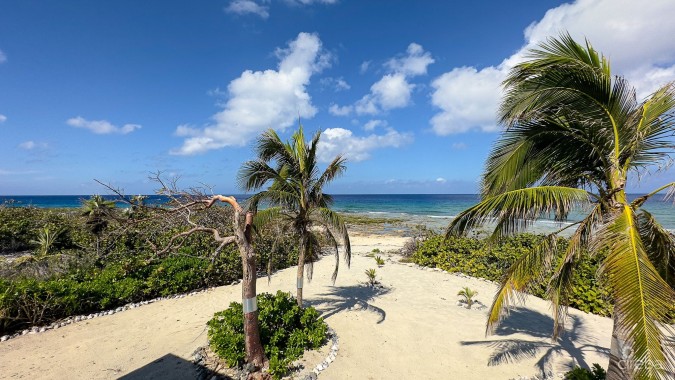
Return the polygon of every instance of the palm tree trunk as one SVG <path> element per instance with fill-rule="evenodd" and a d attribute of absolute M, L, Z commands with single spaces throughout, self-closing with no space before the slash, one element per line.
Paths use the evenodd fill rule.
<path fill-rule="evenodd" d="M 615 309 L 614 318 L 614 324 L 612 334 L 612 338 L 610 350 L 610 357 L 606 380 L 629 380 L 633 379 L 632 372 L 633 374 L 632 362 L 629 357 L 630 351 L 625 334 L 619 327 L 618 320 L 619 311 Z"/>
<path fill-rule="evenodd" d="M 307 233 L 303 231 L 301 236 L 299 248 L 298 262 L 297 269 L 297 282 L 296 280 L 297 288 L 297 292 L 296 299 L 298 306 L 302 307 L 303 295 L 304 269 L 306 254 L 308 243 L 308 238 Z"/>
<path fill-rule="evenodd" d="M 258 368 L 264 367 L 266 360 L 260 337 L 259 330 L 258 312 L 256 300 L 256 285 L 257 277 L 255 253 L 251 244 L 251 231 L 252 213 L 247 213 L 244 235 L 244 239 L 239 239 L 238 243 L 240 255 L 242 259 L 243 278 L 242 279 L 242 300 L 244 307 L 244 330 L 245 342 L 246 362 L 252 364 Z"/>

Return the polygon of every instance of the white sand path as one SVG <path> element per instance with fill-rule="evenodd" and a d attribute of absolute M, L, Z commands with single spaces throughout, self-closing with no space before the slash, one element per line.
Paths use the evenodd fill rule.
<path fill-rule="evenodd" d="M 468 310 L 456 306 L 456 292 L 465 285 L 479 291 L 478 300 L 489 303 L 496 289 L 494 285 L 481 281 L 389 262 L 382 268 L 377 268 L 378 277 L 386 289 L 378 291 L 364 285 L 366 268 L 376 268 L 374 260 L 364 255 L 375 248 L 385 251 L 401 247 L 405 239 L 396 237 L 354 235 L 351 241 L 354 253 L 351 270 L 341 263 L 340 273 L 334 287 L 330 282 L 334 261 L 330 256 L 316 263 L 313 282 L 305 284 L 305 300 L 321 311 L 341 339 L 337 359 L 320 375 L 320 379 L 390 379 L 410 377 L 424 379 L 507 379 L 538 374 L 542 366 L 560 373 L 574 362 L 607 364 L 606 351 L 610 341 L 611 320 L 572 310 L 567 333 L 556 345 L 549 338 L 552 325 L 548 303 L 535 297 L 529 297 L 525 308 L 518 308 L 494 336 L 484 337 L 486 311 Z M 43 333 L 23 335 L 0 344 L 0 379 L 139 379 L 143 378 L 184 379 L 194 378 L 194 368 L 189 362 L 193 351 L 207 342 L 205 325 L 215 312 L 223 309 L 231 302 L 240 300 L 240 286 L 224 286 L 204 293 L 179 299 L 165 300 L 119 313 L 76 323 Z M 294 291 L 296 269 L 290 268 L 273 275 L 270 285 L 265 277 L 258 282 L 258 292 Z"/>

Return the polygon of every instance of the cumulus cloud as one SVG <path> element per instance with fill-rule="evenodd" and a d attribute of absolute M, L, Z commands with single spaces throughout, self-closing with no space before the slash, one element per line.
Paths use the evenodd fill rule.
<path fill-rule="evenodd" d="M 675 79 L 675 39 L 654 37 L 675 35 L 675 23 L 671 22 L 670 15 L 675 14 L 675 2 L 667 0 L 657 0 L 646 2 L 637 2 L 629 0 L 578 0 L 549 10 L 542 19 L 531 24 L 524 31 L 525 45 L 511 56 L 504 59 L 499 65 L 482 68 L 468 67 L 456 68 L 433 80 L 432 104 L 441 110 L 431 120 L 432 129 L 439 135 L 464 132 L 475 129 L 491 132 L 496 130 L 496 114 L 501 92 L 501 84 L 511 67 L 524 59 L 526 51 L 550 37 L 557 37 L 561 31 L 568 31 L 576 41 L 589 40 L 595 48 L 605 54 L 611 60 L 613 73 L 625 75 L 637 89 L 641 99 L 665 83 Z"/>
<path fill-rule="evenodd" d="M 367 131 L 372 131 L 378 127 L 385 127 L 388 125 L 387 121 L 378 119 L 368 121 L 365 125 L 364 123 L 363 129 Z"/>
<path fill-rule="evenodd" d="M 0 115 L 0 123 L 4 123 L 7 119 L 7 117 L 5 115 L 1 114 Z"/>
<path fill-rule="evenodd" d="M 437 183 L 446 183 L 447 181 L 446 179 L 442 177 L 438 177 L 436 180 Z"/>
<path fill-rule="evenodd" d="M 323 4 L 335 4 L 339 1 L 337 0 L 285 0 L 286 3 L 293 5 L 293 4 L 298 5 L 302 5 Z"/>
<path fill-rule="evenodd" d="M 410 78 L 417 76 L 426 74 L 428 65 L 435 63 L 429 52 L 425 52 L 421 45 L 412 42 L 408 47 L 406 54 L 389 59 L 384 65 L 389 72 L 371 86 L 369 93 L 365 95 L 353 105 L 353 110 L 356 114 L 363 115 L 375 115 L 393 109 L 407 107 L 411 102 L 411 96 L 414 89 L 415 85 L 409 82 Z M 368 69 L 369 62 L 364 62 L 361 66 L 361 73 Z M 344 117 L 350 113 L 343 113 Z"/>
<path fill-rule="evenodd" d="M 350 105 L 346 106 L 339 106 L 335 104 L 331 104 L 329 108 L 329 113 L 336 116 L 346 116 L 352 113 L 354 107 Z"/>
<path fill-rule="evenodd" d="M 116 126 L 105 120 L 87 120 L 80 116 L 68 119 L 66 123 L 73 127 L 86 129 L 96 134 L 128 134 L 136 130 L 141 128 L 141 125 L 135 124 L 125 124 L 120 127 Z"/>
<path fill-rule="evenodd" d="M 298 117 L 306 119 L 312 118 L 317 112 L 306 89 L 313 74 L 318 73 L 329 65 L 330 60 L 327 54 L 322 53 L 321 42 L 316 34 L 300 33 L 295 40 L 291 41 L 286 49 L 277 49 L 276 54 L 280 61 L 277 70 L 253 71 L 249 70 L 245 71 L 228 85 L 229 100 L 224 104 L 223 109 L 212 117 L 212 122 L 201 129 L 185 125 L 177 126 L 176 135 L 186 138 L 182 146 L 170 152 L 179 155 L 191 155 L 229 146 L 240 146 L 245 144 L 252 138 L 270 127 L 283 130 L 294 124 Z"/>
<path fill-rule="evenodd" d="M 431 119 L 432 128 L 437 135 L 447 135 L 451 133 L 465 132 L 473 128 L 478 128 L 487 132 L 496 131 L 495 115 L 501 95 L 500 84 L 504 76 L 503 71 L 495 68 L 489 67 L 479 71 L 472 67 L 461 67 L 444 74 L 434 80 L 431 85 L 434 90 L 431 99 L 433 105 L 444 111 L 437 114 Z"/>
<path fill-rule="evenodd" d="M 268 7 L 260 5 L 254 1 L 250 0 L 233 0 L 225 9 L 226 12 L 240 15 L 244 15 L 251 14 L 259 16 L 264 19 L 268 19 L 269 15 Z"/>
<path fill-rule="evenodd" d="M 352 87 L 341 77 L 337 78 L 327 77 L 321 79 L 320 82 L 322 86 L 331 88 L 336 92 L 348 90 Z"/>
<path fill-rule="evenodd" d="M 317 152 L 320 161 L 324 162 L 328 162 L 341 153 L 349 160 L 357 162 L 370 158 L 371 151 L 375 149 L 390 147 L 397 148 L 410 143 L 414 140 L 410 133 L 400 133 L 392 129 L 381 135 L 373 134 L 367 136 L 361 137 L 354 136 L 353 131 L 342 128 L 329 128 L 322 133 Z"/>
<path fill-rule="evenodd" d="M 0 63 L 2 63 L 6 61 L 7 61 L 7 57 L 1 49 L 0 52 Z"/>
<path fill-rule="evenodd" d="M 47 143 L 41 142 L 36 142 L 31 140 L 20 143 L 18 146 L 20 148 L 26 150 L 43 149 L 48 147 Z"/>
<path fill-rule="evenodd" d="M 407 49 L 407 55 L 390 59 L 385 65 L 387 67 L 394 72 L 396 72 L 411 76 L 423 75 L 427 73 L 427 67 L 431 64 L 435 62 L 430 53 L 429 52 L 425 52 L 421 45 L 412 42 Z"/>

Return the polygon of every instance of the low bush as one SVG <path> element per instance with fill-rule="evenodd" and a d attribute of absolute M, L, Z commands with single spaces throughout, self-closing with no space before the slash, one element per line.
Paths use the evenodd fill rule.
<path fill-rule="evenodd" d="M 606 372 L 599 364 L 595 363 L 592 370 L 580 367 L 576 367 L 570 371 L 565 374 L 565 380 L 606 380 Z"/>
<path fill-rule="evenodd" d="M 494 281 L 499 281 L 510 266 L 522 255 L 528 252 L 541 241 L 542 236 L 530 234 L 522 234 L 506 238 L 499 243 L 489 244 L 484 240 L 476 238 L 462 237 L 452 237 L 445 239 L 443 235 L 430 234 L 419 246 L 412 256 L 412 260 L 419 265 L 433 267 L 437 267 L 449 272 L 460 272 L 475 277 L 485 278 Z M 613 309 L 610 290 L 605 282 L 596 278 L 599 265 L 602 259 L 602 254 L 597 257 L 582 259 L 573 271 L 571 292 L 568 305 L 583 311 L 609 317 Z M 552 271 L 545 273 L 542 280 L 531 283 L 527 290 L 532 294 L 544 298 L 546 297 L 547 279 L 551 278 Z M 562 255 L 568 243 L 566 239 L 561 238 L 557 244 L 558 250 L 557 261 L 562 260 Z"/>
<path fill-rule="evenodd" d="M 286 373 L 291 362 L 297 359 L 308 349 L 318 349 L 326 340 L 327 327 L 314 307 L 300 308 L 291 294 L 278 291 L 275 295 L 265 293 L 257 295 L 261 340 L 266 355 L 270 361 L 270 372 L 276 379 L 280 378 Z M 231 367 L 243 365 L 245 358 L 243 312 L 242 303 L 232 302 L 227 310 L 215 313 L 214 317 L 208 323 L 208 335 L 211 349 Z"/>

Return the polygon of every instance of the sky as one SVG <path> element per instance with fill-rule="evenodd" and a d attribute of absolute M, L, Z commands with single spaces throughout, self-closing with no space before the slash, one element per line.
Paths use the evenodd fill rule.
<path fill-rule="evenodd" d="M 323 163 L 342 153 L 348 158 L 346 173 L 326 189 L 333 193 L 476 193 L 486 156 L 500 132 L 494 116 L 502 94 L 500 84 L 511 67 L 524 59 L 526 50 L 565 31 L 581 42 L 585 38 L 610 59 L 613 72 L 629 79 L 642 98 L 675 77 L 675 0 L 484 1 L 236 0 L 173 1 L 5 0 L 0 5 L 0 195 L 94 194 L 106 192 L 96 179 L 133 194 L 150 193 L 158 186 L 147 178 L 154 171 L 179 178 L 184 187 L 206 184 L 218 193 L 239 194 L 235 176 L 242 162 L 255 158 L 252 146 L 257 136 L 271 127 L 287 140 L 301 122 L 307 135 L 322 130 L 319 156 Z M 629 184 L 629 190 L 642 192 L 675 179 L 675 170 L 655 172 Z"/>

